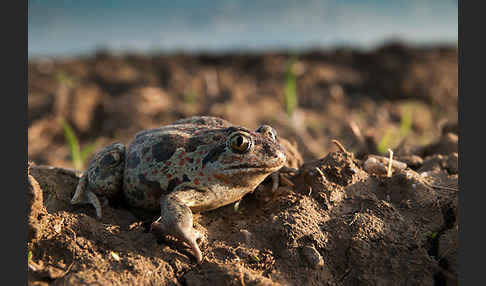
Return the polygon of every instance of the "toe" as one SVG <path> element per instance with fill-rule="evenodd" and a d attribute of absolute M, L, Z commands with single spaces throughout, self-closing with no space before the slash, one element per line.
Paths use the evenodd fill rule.
<path fill-rule="evenodd" d="M 201 252 L 199 247 L 195 239 L 189 242 L 188 242 L 192 249 L 194 255 L 197 261 L 197 263 L 201 263 L 202 261 L 202 252 Z"/>
<path fill-rule="evenodd" d="M 203 237 L 200 233 L 191 227 L 190 229 L 181 229 L 180 234 L 178 238 L 185 242 L 190 246 L 195 257 L 199 264 L 202 260 L 202 254 L 198 245 L 197 240 Z"/>
<path fill-rule="evenodd" d="M 150 232 L 156 235 L 164 235 L 169 234 L 174 236 L 181 241 L 187 243 L 190 247 L 198 263 L 202 262 L 202 253 L 198 245 L 197 241 L 202 239 L 205 237 L 201 233 L 196 230 L 192 228 L 188 229 L 189 228 L 182 228 L 175 226 L 169 227 L 173 231 L 168 231 L 166 226 L 162 223 L 156 221 L 151 224 Z"/>
<path fill-rule="evenodd" d="M 100 202 L 98 198 L 93 192 L 89 191 L 87 191 L 86 194 L 88 200 L 91 205 L 95 208 L 98 219 L 101 219 L 102 217 L 102 207 Z"/>
<path fill-rule="evenodd" d="M 271 191 L 272 193 L 276 191 L 278 188 L 280 179 L 279 181 L 279 173 L 277 172 L 275 172 L 271 174 L 272 183 L 272 187 Z"/>

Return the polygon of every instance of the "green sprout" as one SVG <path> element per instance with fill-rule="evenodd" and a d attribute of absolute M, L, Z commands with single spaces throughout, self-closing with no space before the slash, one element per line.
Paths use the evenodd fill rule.
<path fill-rule="evenodd" d="M 68 86 L 72 86 L 76 84 L 77 83 L 77 79 L 71 76 L 64 71 L 62 70 L 60 70 L 56 72 L 55 77 L 58 82 L 63 85 Z"/>
<path fill-rule="evenodd" d="M 390 147 L 393 135 L 392 133 L 393 133 L 391 129 L 389 129 L 391 128 L 387 129 L 384 135 L 380 141 L 377 147 L 378 148 L 378 152 L 383 155 L 387 153 L 387 151 Z"/>
<path fill-rule="evenodd" d="M 385 155 L 388 149 L 392 149 L 392 145 L 394 145 L 399 142 L 409 134 L 412 128 L 412 114 L 410 106 L 406 106 L 402 112 L 401 115 L 400 127 L 399 132 L 390 128 L 387 129 L 384 135 L 381 139 L 377 147 L 380 154 Z"/>
<path fill-rule="evenodd" d="M 295 111 L 298 106 L 298 97 L 296 85 L 295 63 L 297 62 L 297 57 L 293 56 L 289 61 L 287 65 L 287 71 L 286 71 L 284 88 L 285 96 L 285 104 L 287 115 L 291 118 Z"/>
<path fill-rule="evenodd" d="M 183 95 L 183 101 L 188 104 L 193 104 L 197 102 L 199 97 L 197 93 L 193 91 L 188 91 L 190 92 L 185 92 Z"/>
<path fill-rule="evenodd" d="M 430 233 L 429 233 L 428 237 L 432 240 L 437 239 L 435 238 L 439 235 L 438 234 L 437 232 L 432 232 Z"/>
<path fill-rule="evenodd" d="M 402 139 L 403 138 L 406 137 L 411 130 L 412 128 L 412 115 L 411 108 L 407 106 L 408 107 L 405 107 L 401 115 L 400 131 L 400 135 Z"/>
<path fill-rule="evenodd" d="M 78 139 L 74 131 L 67 121 L 61 118 L 64 131 L 64 134 L 70 150 L 73 165 L 74 165 L 75 169 L 81 170 L 84 169 L 84 162 L 88 156 L 92 153 L 97 146 L 96 142 L 81 149 L 79 143 Z"/>

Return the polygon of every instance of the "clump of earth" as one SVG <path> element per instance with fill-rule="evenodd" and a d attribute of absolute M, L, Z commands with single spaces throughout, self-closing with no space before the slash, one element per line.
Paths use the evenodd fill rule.
<path fill-rule="evenodd" d="M 308 52 L 300 55 L 293 67 L 299 104 L 290 117 L 285 108 L 285 82 L 291 55 L 280 53 L 244 55 L 123 55 L 97 54 L 89 57 L 69 59 L 38 59 L 29 61 L 29 143 L 28 190 L 29 198 L 28 237 L 28 285 L 77 285 L 82 284 L 119 285 L 457 285 L 458 206 L 457 49 L 444 47 L 421 49 L 398 45 L 389 45 L 370 52 L 346 50 Z M 61 122 L 68 122 L 74 131 L 83 150 L 91 146 L 96 150 L 116 141 L 127 144 L 137 131 L 161 126 L 192 115 L 213 115 L 253 129 L 262 124 L 272 125 L 284 140 L 289 166 L 298 169 L 283 181 L 275 193 L 268 194 L 270 180 L 242 199 L 237 206 L 233 204 L 194 216 L 194 227 L 207 237 L 200 246 L 204 256 L 203 263 L 196 263 L 189 247 L 170 237 L 163 239 L 148 231 L 151 223 L 123 204 L 106 204 L 101 221 L 90 206 L 69 204 L 82 170 L 75 170 Z M 369 157 L 390 158 L 387 149 L 393 150 L 392 160 L 406 165 L 380 173 L 368 167 Z M 331 139 L 341 142 L 339 148 Z"/>

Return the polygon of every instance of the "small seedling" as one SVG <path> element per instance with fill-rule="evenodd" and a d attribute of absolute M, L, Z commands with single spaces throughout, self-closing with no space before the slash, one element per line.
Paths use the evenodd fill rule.
<path fill-rule="evenodd" d="M 429 238 L 432 240 L 433 240 L 437 237 L 438 233 L 437 232 L 433 232 L 429 234 Z"/>
<path fill-rule="evenodd" d="M 292 117 L 298 105 L 298 96 L 297 92 L 296 83 L 295 64 L 297 60 L 297 56 L 293 56 L 289 61 L 287 65 L 287 69 L 285 79 L 284 89 L 285 95 L 285 102 L 286 112 L 289 117 Z"/>
<path fill-rule="evenodd" d="M 403 111 L 401 115 L 400 131 L 400 135 L 402 139 L 403 138 L 406 137 L 411 130 L 412 128 L 412 114 L 411 109 L 407 106 L 406 106 Z"/>
<path fill-rule="evenodd" d="M 74 131 L 67 121 L 63 119 L 61 119 L 64 131 L 64 134 L 70 150 L 73 165 L 74 165 L 75 169 L 81 170 L 84 169 L 84 162 L 89 155 L 94 151 L 98 144 L 94 143 L 87 146 L 82 149 L 80 147 L 78 139 Z"/>
<path fill-rule="evenodd" d="M 378 145 L 378 150 L 381 155 L 385 155 L 389 149 L 405 138 L 410 132 L 412 128 L 412 113 L 410 107 L 405 107 L 401 115 L 400 127 L 399 132 L 395 129 L 391 128 L 391 127 L 387 129 L 384 135 L 380 141 Z"/>
<path fill-rule="evenodd" d="M 58 82 L 62 85 L 68 86 L 72 86 L 76 84 L 77 83 L 77 79 L 69 75 L 65 72 L 63 70 L 59 70 L 61 71 L 56 72 L 55 77 Z"/>
<path fill-rule="evenodd" d="M 387 129 L 384 135 L 380 141 L 377 148 L 378 148 L 378 152 L 383 155 L 387 153 L 387 151 L 389 148 L 393 136 L 392 132 L 393 133 L 391 129 L 389 129 L 391 128 Z"/>
<path fill-rule="evenodd" d="M 190 91 L 183 94 L 183 101 L 188 104 L 193 104 L 197 102 L 199 97 L 197 93 L 192 91 Z"/>

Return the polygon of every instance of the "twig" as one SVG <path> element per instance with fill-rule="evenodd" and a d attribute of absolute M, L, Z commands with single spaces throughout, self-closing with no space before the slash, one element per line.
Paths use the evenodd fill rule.
<path fill-rule="evenodd" d="M 393 151 L 390 149 L 388 149 L 389 155 L 389 159 L 387 171 L 387 177 L 391 177 L 392 175 L 392 169 L 393 155 Z"/>
<path fill-rule="evenodd" d="M 445 186 L 439 185 L 435 185 L 430 183 L 426 180 L 424 180 L 424 184 L 429 187 L 439 189 L 441 189 L 453 191 L 458 191 L 459 189 L 457 188 Z"/>
<path fill-rule="evenodd" d="M 363 145 L 364 143 L 365 145 L 365 140 L 360 130 L 360 129 L 355 121 L 350 121 L 348 124 L 353 134 L 359 143 Z"/>
<path fill-rule="evenodd" d="M 315 171 L 316 169 L 325 183 L 326 180 L 325 175 L 323 173 L 318 167 L 315 167 Z"/>
<path fill-rule="evenodd" d="M 344 147 L 338 140 L 334 139 L 333 138 L 332 142 L 337 145 L 337 146 L 340 150 L 341 151 L 345 153 L 347 153 L 347 151 Z"/>

